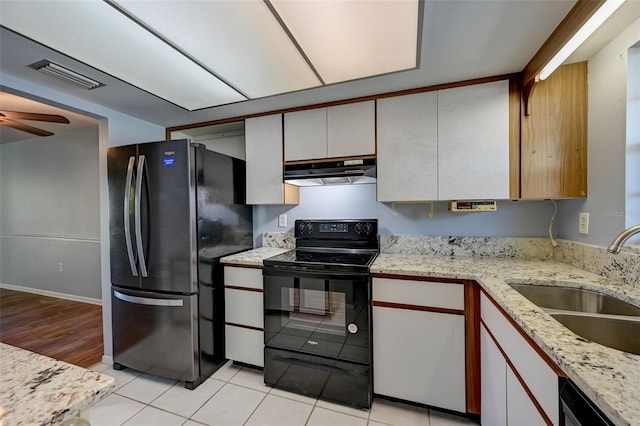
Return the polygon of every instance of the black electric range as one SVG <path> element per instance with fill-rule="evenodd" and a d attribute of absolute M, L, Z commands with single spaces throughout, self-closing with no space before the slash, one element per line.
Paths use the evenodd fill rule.
<path fill-rule="evenodd" d="M 377 219 L 365 220 L 297 220 L 295 224 L 296 249 L 264 260 L 265 357 L 264 376 L 266 384 L 290 391 L 361 408 L 369 408 L 372 400 L 370 299 L 371 291 L 369 268 L 379 251 Z"/>

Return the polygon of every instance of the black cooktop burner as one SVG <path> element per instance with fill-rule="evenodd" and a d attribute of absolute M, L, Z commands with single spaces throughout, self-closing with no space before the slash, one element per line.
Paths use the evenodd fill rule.
<path fill-rule="evenodd" d="M 376 251 L 356 251 L 358 252 L 340 250 L 322 249 L 315 250 L 314 249 L 295 249 L 270 258 L 265 260 L 265 266 L 273 265 L 284 266 L 302 266 L 331 268 L 350 267 L 357 267 L 368 268 L 378 252 Z"/>

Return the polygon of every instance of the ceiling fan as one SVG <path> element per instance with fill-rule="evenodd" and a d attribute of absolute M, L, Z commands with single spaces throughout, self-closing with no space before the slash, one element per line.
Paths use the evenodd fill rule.
<path fill-rule="evenodd" d="M 47 122 L 52 123 L 68 124 L 71 122 L 65 117 L 60 115 L 36 113 L 21 112 L 13 111 L 0 111 L 0 126 L 10 127 L 18 130 L 30 133 L 37 136 L 50 136 L 54 134 L 52 132 L 28 125 L 15 120 L 23 120 Z"/>

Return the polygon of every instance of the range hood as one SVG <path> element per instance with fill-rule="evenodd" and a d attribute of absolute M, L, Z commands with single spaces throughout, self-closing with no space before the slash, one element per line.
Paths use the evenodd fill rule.
<path fill-rule="evenodd" d="M 372 158 L 366 159 L 340 160 L 333 161 L 311 162 L 285 164 L 284 181 L 286 183 L 298 186 L 332 185 L 341 184 L 370 184 L 376 182 L 376 160 Z"/>

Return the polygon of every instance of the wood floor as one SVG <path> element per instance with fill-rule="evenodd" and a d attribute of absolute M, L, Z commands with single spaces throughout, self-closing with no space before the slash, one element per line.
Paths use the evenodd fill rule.
<path fill-rule="evenodd" d="M 102 306 L 0 288 L 0 342 L 8 344 L 86 368 L 101 362 L 103 353 Z"/>

